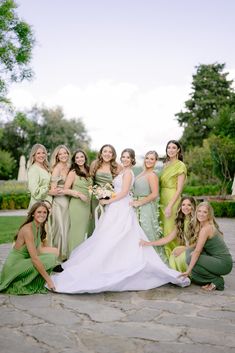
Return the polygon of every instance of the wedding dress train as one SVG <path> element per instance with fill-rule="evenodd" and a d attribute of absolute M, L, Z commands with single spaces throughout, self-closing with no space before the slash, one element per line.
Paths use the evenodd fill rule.
<path fill-rule="evenodd" d="M 92 235 L 72 252 L 69 260 L 62 264 L 64 271 L 58 274 L 51 276 L 57 292 L 66 293 L 94 293 L 106 291 L 115 291 L 146 290 L 161 286 L 167 283 L 172 283 L 184 287 L 190 284 L 189 278 L 179 277 L 180 273 L 167 267 L 163 262 L 159 256 L 151 246 L 143 247 L 139 246 L 139 239 L 148 240 L 143 230 L 139 225 L 134 209 L 130 206 L 131 196 L 128 195 L 123 198 L 110 204 L 105 207 L 105 212 L 101 217 Z M 113 181 L 116 194 L 122 190 L 122 184 L 123 174 L 119 174 Z M 134 181 L 134 174 L 132 182 Z"/>

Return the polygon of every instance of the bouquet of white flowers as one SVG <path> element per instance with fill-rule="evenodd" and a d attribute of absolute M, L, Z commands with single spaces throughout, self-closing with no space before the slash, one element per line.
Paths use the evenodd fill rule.
<path fill-rule="evenodd" d="M 101 186 L 95 185 L 91 187 L 90 186 L 89 192 L 95 196 L 98 200 L 105 199 L 109 199 L 115 196 L 114 189 L 112 185 L 108 183 L 104 184 L 106 185 Z"/>

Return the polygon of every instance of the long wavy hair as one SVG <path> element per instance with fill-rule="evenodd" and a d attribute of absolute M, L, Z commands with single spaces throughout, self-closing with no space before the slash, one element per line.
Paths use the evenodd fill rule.
<path fill-rule="evenodd" d="M 28 167 L 32 166 L 35 162 L 35 154 L 37 153 L 38 149 L 42 149 L 45 153 L 45 160 L 43 161 L 43 165 L 48 172 L 49 172 L 48 153 L 47 155 L 47 151 L 45 145 L 39 144 L 38 143 L 33 145 L 29 156 L 29 162 Z"/>
<path fill-rule="evenodd" d="M 34 221 L 34 215 L 36 211 L 39 207 L 43 207 L 45 208 L 47 212 L 47 216 L 45 222 L 41 223 L 39 229 L 40 229 L 40 233 L 41 241 L 44 241 L 46 238 L 47 234 L 45 229 L 45 225 L 48 219 L 49 214 L 49 210 L 44 202 L 40 201 L 32 205 L 27 215 L 27 217 L 25 221 L 19 228 L 17 233 L 14 238 L 14 240 L 16 240 L 18 236 L 18 234 L 21 228 L 25 225 Z"/>
<path fill-rule="evenodd" d="M 87 178 L 90 175 L 89 172 L 88 158 L 86 152 L 81 149 L 77 149 L 74 153 L 71 159 L 71 164 L 70 171 L 75 171 L 76 175 Z M 79 166 L 75 161 L 76 156 L 78 153 L 82 153 L 84 155 L 85 159 L 84 168 L 85 168 L 85 172 L 81 170 Z"/>
<path fill-rule="evenodd" d="M 208 219 L 209 223 L 215 227 L 218 231 L 220 235 L 223 235 L 222 231 L 220 229 L 218 224 L 215 219 L 214 215 L 214 211 L 212 207 L 209 202 L 205 201 L 203 202 L 202 202 L 197 206 L 195 214 L 194 223 L 195 234 L 198 238 L 199 233 L 201 229 L 201 223 L 198 221 L 197 216 L 198 211 L 200 207 L 204 206 L 207 208 L 208 212 Z"/>
<path fill-rule="evenodd" d="M 194 244 L 196 241 L 198 235 L 196 235 L 194 222 L 196 207 L 196 202 L 194 198 L 192 197 L 184 196 L 186 197 L 182 197 L 176 214 L 175 223 L 177 231 L 177 238 L 180 245 L 185 245 L 185 238 L 187 239 L 190 245 Z M 189 200 L 191 204 L 192 210 L 190 214 L 189 215 L 189 223 L 186 231 L 185 233 L 185 228 L 184 226 L 186 218 L 185 214 L 182 211 L 182 205 L 185 200 Z"/>
<path fill-rule="evenodd" d="M 102 165 L 104 161 L 103 160 L 102 154 L 103 150 L 105 147 L 109 147 L 112 151 L 112 158 L 110 161 L 110 169 L 113 179 L 118 173 L 118 164 L 116 161 L 117 156 L 115 148 L 111 145 L 110 144 L 106 144 L 104 145 L 103 145 L 98 153 L 97 158 L 94 162 L 94 168 L 92 172 L 92 177 L 94 177 L 97 171 Z"/>
<path fill-rule="evenodd" d="M 68 155 L 68 160 L 67 164 L 69 168 L 70 167 L 70 163 L 71 155 L 70 151 L 67 146 L 63 145 L 60 145 L 56 147 L 52 153 L 50 161 L 50 165 L 51 173 L 55 167 L 59 162 L 59 158 L 58 156 L 60 149 L 65 149 Z"/>
<path fill-rule="evenodd" d="M 184 161 L 183 160 L 183 152 L 182 147 L 178 141 L 176 140 L 172 140 L 168 141 L 168 142 L 166 146 L 166 156 L 164 162 L 170 161 L 168 160 L 170 159 L 167 153 L 167 149 L 170 143 L 175 144 L 179 150 L 178 155 L 178 160 Z"/>

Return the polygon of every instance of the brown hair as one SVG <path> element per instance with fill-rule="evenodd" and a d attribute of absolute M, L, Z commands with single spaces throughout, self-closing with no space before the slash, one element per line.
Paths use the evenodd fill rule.
<path fill-rule="evenodd" d="M 46 238 L 47 232 L 46 234 L 45 225 L 48 219 L 49 213 L 49 211 L 45 203 L 41 201 L 39 201 L 32 205 L 32 206 L 28 212 L 28 213 L 27 217 L 25 221 L 20 227 L 17 233 L 14 238 L 14 240 L 16 240 L 20 229 L 25 225 L 34 221 L 34 215 L 37 209 L 42 206 L 47 210 L 47 216 L 45 222 L 44 221 L 41 225 L 40 223 L 40 233 L 41 241 L 44 241 Z"/>
<path fill-rule="evenodd" d="M 76 175 L 87 178 L 88 176 L 89 178 L 89 171 L 88 158 L 86 153 L 81 149 L 77 149 L 74 153 L 71 160 L 71 164 L 70 171 L 75 171 Z M 84 155 L 85 159 L 84 168 L 85 168 L 85 172 L 83 172 L 75 161 L 76 156 L 78 153 L 82 153 Z"/>
<path fill-rule="evenodd" d="M 190 245 L 194 244 L 195 243 L 197 239 L 197 235 L 195 233 L 194 220 L 196 208 L 196 202 L 194 198 L 189 196 L 184 196 L 186 197 L 182 197 L 179 205 L 178 208 L 175 220 L 175 223 L 177 231 L 177 238 L 179 242 L 180 245 L 185 245 L 185 238 L 187 239 Z M 189 216 L 189 222 L 188 227 L 185 234 L 184 223 L 185 225 L 185 216 L 183 212 L 182 211 L 182 205 L 185 200 L 189 200 L 192 206 L 192 211 L 190 215 Z"/>
<path fill-rule="evenodd" d="M 182 148 L 180 144 L 177 140 L 172 140 L 168 141 L 168 142 L 166 146 L 166 156 L 165 161 L 168 161 L 169 160 L 169 156 L 167 154 L 167 149 L 170 143 L 175 144 L 178 148 L 179 149 L 178 156 L 178 160 L 184 161 L 183 160 L 183 153 Z"/>
<path fill-rule="evenodd" d="M 118 173 L 118 165 L 116 161 L 117 156 L 115 148 L 111 145 L 110 144 L 107 144 L 103 145 L 98 153 L 97 158 L 94 162 L 94 168 L 92 172 L 92 176 L 94 177 L 98 169 L 102 166 L 103 162 L 102 154 L 103 150 L 105 147 L 109 147 L 112 151 L 112 158 L 110 161 L 110 169 L 113 179 Z"/>
<path fill-rule="evenodd" d="M 130 148 L 127 148 L 123 150 L 121 154 L 121 158 L 122 156 L 126 151 L 128 153 L 131 159 L 131 160 L 133 167 L 136 163 L 135 155 L 135 151 L 134 150 Z"/>

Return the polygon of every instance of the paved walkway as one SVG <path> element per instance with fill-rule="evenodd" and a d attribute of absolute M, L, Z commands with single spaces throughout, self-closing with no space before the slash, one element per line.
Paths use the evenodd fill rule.
<path fill-rule="evenodd" d="M 53 294 L 26 296 L 12 296 L 0 294 L 1 315 L 0 328 L 0 349 L 1 353 L 94 353 L 199 353 L 208 353 L 235 352 L 235 283 L 234 278 L 235 270 L 225 278 L 227 288 L 222 292 L 217 291 L 209 293 L 203 292 L 200 287 L 195 285 L 182 289 L 169 284 L 149 291 L 74 295 Z M 220 225 L 235 261 L 235 220 L 229 219 L 217 219 Z M 0 264 L 2 264 L 9 249 L 9 244 L 0 246 Z"/>

